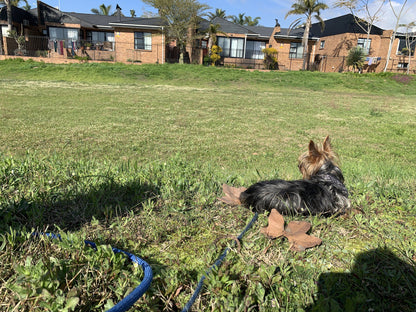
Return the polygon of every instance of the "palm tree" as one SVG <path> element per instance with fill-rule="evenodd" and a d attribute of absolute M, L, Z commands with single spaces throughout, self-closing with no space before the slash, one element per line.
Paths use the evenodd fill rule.
<path fill-rule="evenodd" d="M 221 28 L 222 27 L 218 24 L 212 24 L 211 22 L 207 30 L 207 34 L 209 38 L 208 41 L 208 50 L 211 54 L 212 46 L 217 44 L 217 34 L 222 34 L 227 36 L 227 33 L 224 32 L 220 30 Z"/>
<path fill-rule="evenodd" d="M 209 20 L 211 20 L 215 18 L 216 17 L 224 18 L 225 19 L 227 18 L 225 10 L 224 10 L 217 8 L 215 11 L 215 13 L 211 12 L 210 12 L 207 14 L 209 18 Z"/>
<path fill-rule="evenodd" d="M 365 59 L 365 54 L 364 50 L 360 47 L 355 47 L 350 50 L 346 59 L 346 65 L 348 66 L 352 66 L 355 73 L 356 69 L 360 74 L 363 67 Z"/>
<path fill-rule="evenodd" d="M 313 17 L 317 19 L 321 24 L 322 30 L 324 27 L 324 22 L 320 16 L 320 11 L 329 8 L 326 4 L 317 0 L 297 0 L 291 7 L 292 9 L 286 14 L 285 19 L 290 15 L 305 15 L 306 17 L 305 26 L 305 30 L 303 36 L 302 42 L 303 52 L 303 64 L 302 69 L 305 70 L 307 62 L 308 54 L 308 41 L 310 29 Z M 302 20 L 302 18 L 297 19 L 298 22 Z"/>
<path fill-rule="evenodd" d="M 105 6 L 107 5 L 103 4 L 99 6 L 99 9 L 94 8 L 92 9 L 91 10 L 92 13 L 99 15 L 106 15 L 106 16 L 110 15 L 111 5 Z"/>
<path fill-rule="evenodd" d="M 24 0 L 25 4 L 26 5 L 22 6 L 23 9 L 27 11 L 31 10 L 32 7 L 31 6 L 28 2 L 27 0 Z"/>
<path fill-rule="evenodd" d="M 259 23 L 260 17 L 255 17 L 254 19 L 250 16 L 246 16 L 245 18 L 244 25 L 251 26 L 257 26 Z"/>
<path fill-rule="evenodd" d="M 230 16 L 230 18 L 235 24 L 244 25 L 245 25 L 246 17 L 245 18 L 245 13 L 239 13 L 237 17 L 236 15 Z"/>

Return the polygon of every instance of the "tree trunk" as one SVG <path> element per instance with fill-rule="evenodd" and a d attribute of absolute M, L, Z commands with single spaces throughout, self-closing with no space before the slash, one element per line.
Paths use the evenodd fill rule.
<path fill-rule="evenodd" d="M 395 36 L 395 31 L 394 31 L 390 39 L 388 53 L 387 53 L 385 66 L 383 72 L 386 72 L 388 68 L 390 56 L 391 56 L 392 47 L 394 42 Z"/>
<path fill-rule="evenodd" d="M 302 70 L 306 70 L 306 69 L 308 62 L 308 43 L 310 28 L 311 23 L 312 15 L 309 15 L 307 18 L 306 24 L 305 26 L 305 30 L 302 41 L 303 51 L 303 61 Z"/>
<path fill-rule="evenodd" d="M 210 34 L 208 41 L 208 47 L 207 45 L 208 49 L 208 54 L 210 57 L 212 48 L 213 44 L 213 40 Z"/>
<path fill-rule="evenodd" d="M 12 30 L 12 6 L 10 0 L 4 0 L 5 4 L 6 4 L 7 12 L 8 31 L 10 33 Z"/>
<path fill-rule="evenodd" d="M 411 57 L 411 49 L 409 46 L 408 52 L 409 56 L 408 54 L 408 62 L 407 71 L 407 75 L 411 74 L 410 73 Z"/>
<path fill-rule="evenodd" d="M 184 64 L 184 55 L 186 51 L 185 46 L 182 42 L 179 46 L 179 61 L 178 59 L 179 64 Z"/>
<path fill-rule="evenodd" d="M 390 5 L 394 14 L 396 18 L 396 24 L 392 35 L 390 39 L 389 49 L 388 52 L 386 60 L 385 68 L 384 68 L 383 72 L 386 72 L 389 64 L 389 60 L 391 55 L 392 49 L 393 44 L 396 37 L 396 34 L 400 24 L 399 23 L 405 6 L 407 2 L 407 0 L 405 0 L 401 7 L 400 12 L 397 14 L 394 9 L 393 4 L 392 6 L 391 0 L 389 0 Z"/>
<path fill-rule="evenodd" d="M 0 55 L 3 55 L 3 43 L 2 45 L 3 39 L 2 29 L 0 26 Z"/>

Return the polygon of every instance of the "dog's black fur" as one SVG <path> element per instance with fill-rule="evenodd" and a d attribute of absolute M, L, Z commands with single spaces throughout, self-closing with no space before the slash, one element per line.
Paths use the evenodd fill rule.
<path fill-rule="evenodd" d="M 340 169 L 329 160 L 321 167 L 319 171 L 308 180 L 298 180 L 292 181 L 278 180 L 264 181 L 256 183 L 240 194 L 240 200 L 243 205 L 250 207 L 257 212 L 269 211 L 276 208 L 281 214 L 286 214 L 317 215 L 315 214 L 330 215 L 344 212 L 350 208 L 350 202 L 348 198 L 348 192 L 344 184 L 344 178 Z"/>
<path fill-rule="evenodd" d="M 348 198 L 348 191 L 344 184 L 344 178 L 340 169 L 334 162 L 336 158 L 331 146 L 329 137 L 326 137 L 322 146 L 318 146 L 311 140 L 309 144 L 309 150 L 299 157 L 299 168 L 305 179 L 290 181 L 280 180 L 262 181 L 251 186 L 239 195 L 239 199 L 242 204 L 258 212 L 271 211 L 271 209 L 276 209 L 282 214 L 288 214 L 315 215 L 319 214 L 327 216 L 346 212 L 350 207 L 350 202 Z"/>

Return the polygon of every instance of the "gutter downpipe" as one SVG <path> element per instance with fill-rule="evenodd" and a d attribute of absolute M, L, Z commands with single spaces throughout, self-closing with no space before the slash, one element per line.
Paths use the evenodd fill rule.
<path fill-rule="evenodd" d="M 162 26 L 162 64 L 166 63 L 165 62 L 165 55 L 164 51 L 165 47 L 165 41 L 164 26 Z"/>
<path fill-rule="evenodd" d="M 247 34 L 245 34 L 244 49 L 244 57 L 243 55 L 244 59 L 246 59 L 246 48 L 247 38 Z"/>

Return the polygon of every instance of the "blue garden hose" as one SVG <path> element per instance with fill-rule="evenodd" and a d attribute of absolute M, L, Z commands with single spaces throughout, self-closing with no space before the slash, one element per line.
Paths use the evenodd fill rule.
<path fill-rule="evenodd" d="M 153 276 L 152 270 L 148 263 L 136 256 L 130 253 L 113 247 L 112 249 L 114 253 L 123 253 L 134 263 L 141 265 L 144 272 L 144 277 L 140 285 L 136 287 L 133 291 L 112 308 L 106 311 L 109 312 L 125 312 L 132 307 L 135 302 L 145 293 L 150 286 Z M 191 307 L 194 303 L 202 289 L 204 281 L 207 275 L 209 275 L 214 268 L 219 268 L 231 248 L 227 247 L 221 255 L 207 271 L 205 275 L 202 276 L 192 296 L 183 309 L 182 312 L 188 312 Z M 258 218 L 258 213 L 255 213 L 252 219 L 236 239 L 240 241 L 245 234 L 252 226 Z M 47 233 L 38 233 L 36 232 L 31 235 L 37 236 L 44 235 L 53 239 L 57 239 L 61 240 L 61 236 L 59 234 Z M 85 240 L 85 244 L 97 250 L 96 244 L 91 241 Z M 236 244 L 235 240 L 233 244 Z"/>
<path fill-rule="evenodd" d="M 142 266 L 144 273 L 144 277 L 140 285 L 137 287 L 128 295 L 113 307 L 106 312 L 124 312 L 131 308 L 136 301 L 146 292 L 150 285 L 153 278 L 153 273 L 151 268 L 149 264 L 140 258 L 128 252 L 112 247 L 113 253 L 122 253 L 126 255 L 132 262 Z M 96 244 L 93 242 L 85 240 L 85 244 L 90 246 L 96 250 Z"/>
<path fill-rule="evenodd" d="M 125 255 L 134 263 L 141 266 L 144 272 L 144 276 L 142 282 L 128 295 L 119 302 L 113 307 L 106 312 L 124 312 L 130 309 L 134 304 L 138 300 L 139 300 L 148 289 L 149 288 L 153 278 L 153 273 L 151 268 L 149 264 L 140 258 L 128 252 L 112 247 L 112 251 L 115 253 L 122 253 Z M 53 239 L 57 239 L 61 240 L 61 236 L 59 234 L 47 233 L 39 233 L 35 232 L 31 235 L 35 236 L 44 235 L 48 237 Z M 96 250 L 97 248 L 96 244 L 91 241 L 85 240 L 85 244 L 91 247 Z"/>
<path fill-rule="evenodd" d="M 231 248 L 227 247 L 222 254 L 206 272 L 206 275 L 203 275 L 200 279 L 196 289 L 195 290 L 192 296 L 183 309 L 182 312 L 188 312 L 191 307 L 197 298 L 199 294 L 202 289 L 204 281 L 207 275 L 209 275 L 214 268 L 219 268 L 221 265 L 226 256 L 230 250 L 230 249 Z M 255 213 L 255 214 L 252 219 L 249 223 L 240 234 L 237 238 L 239 242 L 240 241 L 246 232 L 250 229 L 257 219 L 258 217 L 258 213 Z M 234 244 L 236 244 L 235 240 L 234 242 L 233 240 Z"/>

